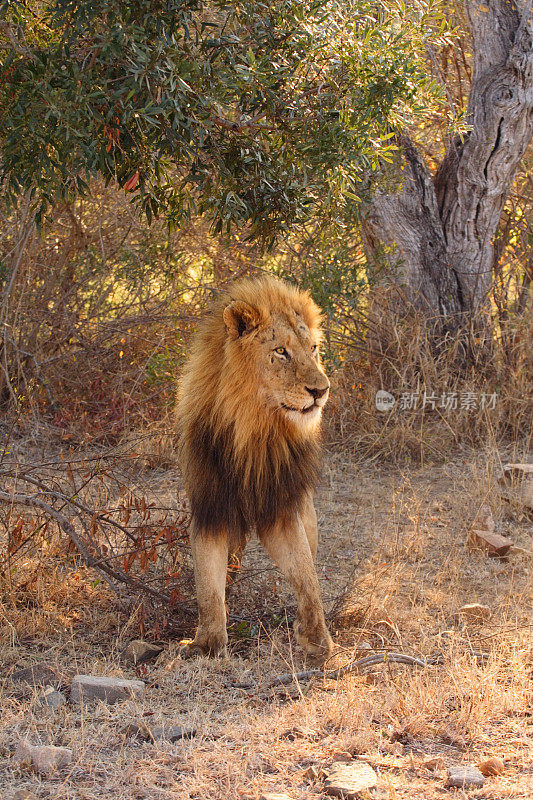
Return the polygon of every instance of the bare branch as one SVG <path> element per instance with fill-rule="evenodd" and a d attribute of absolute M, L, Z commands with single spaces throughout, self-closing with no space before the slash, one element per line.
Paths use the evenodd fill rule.
<path fill-rule="evenodd" d="M 319 669 L 313 669 L 295 673 L 286 673 L 278 676 L 269 684 L 270 686 L 283 685 L 288 685 L 294 681 L 306 680 L 311 678 L 320 676 L 327 680 L 337 680 L 348 674 L 361 671 L 367 668 L 381 664 L 396 663 L 419 667 L 423 668 L 428 666 L 435 665 L 436 662 L 426 659 L 422 659 L 401 653 L 390 653 L 387 652 L 368 656 L 349 663 L 343 667 L 337 669 L 326 671 Z"/>

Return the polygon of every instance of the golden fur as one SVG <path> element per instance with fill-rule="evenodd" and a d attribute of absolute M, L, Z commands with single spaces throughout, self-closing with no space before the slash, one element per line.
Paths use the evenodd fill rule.
<path fill-rule="evenodd" d="M 200 612 L 200 627 L 195 641 L 200 652 L 222 651 L 226 627 L 221 635 L 220 593 L 224 588 L 219 576 L 208 576 L 216 562 L 219 573 L 229 550 L 241 548 L 254 528 L 269 551 L 274 540 L 278 552 L 285 553 L 283 540 L 289 538 L 305 551 L 301 558 L 312 561 L 316 547 L 316 519 L 311 499 L 318 472 L 318 442 L 321 413 L 328 396 L 329 383 L 319 362 L 321 312 L 307 293 L 269 277 L 237 283 L 229 293 L 218 300 L 200 327 L 180 382 L 177 409 L 181 462 L 191 503 L 193 552 Z M 331 640 L 325 629 L 315 573 L 313 597 L 306 600 L 320 606 L 317 620 L 300 620 L 301 640 L 309 643 L 309 649 L 329 650 Z M 299 577 L 285 572 L 298 593 Z"/>
<path fill-rule="evenodd" d="M 307 435 L 316 436 L 317 430 L 303 431 L 287 424 L 286 419 L 267 406 L 257 390 L 257 377 L 255 363 L 258 346 L 265 346 L 264 333 L 276 316 L 288 315 L 293 325 L 298 323 L 298 316 L 303 320 L 318 345 L 321 341 L 320 312 L 308 294 L 277 280 L 264 278 L 257 280 L 247 280 L 236 285 L 231 293 L 220 298 L 201 326 L 192 347 L 188 363 L 181 378 L 177 412 L 179 428 L 185 438 L 198 419 L 209 421 L 215 434 L 225 427 L 233 426 L 236 451 L 241 458 L 248 459 L 251 450 L 264 449 L 263 445 L 272 430 L 283 440 L 299 439 Z M 240 304 L 255 309 L 258 326 L 245 340 L 228 330 L 224 317 L 224 309 Z"/>

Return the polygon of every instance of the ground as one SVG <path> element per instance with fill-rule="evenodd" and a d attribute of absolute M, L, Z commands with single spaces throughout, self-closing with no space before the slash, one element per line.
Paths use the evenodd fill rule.
<path fill-rule="evenodd" d="M 57 592 L 57 574 L 32 607 L 5 600 L 0 607 L 1 652 L 0 795 L 8 800 L 22 787 L 43 798 L 87 800 L 214 798 L 259 798 L 264 791 L 286 791 L 291 798 L 323 798 L 324 773 L 336 758 L 360 757 L 378 772 L 378 784 L 371 797 L 429 800 L 449 795 L 490 800 L 529 798 L 533 795 L 532 614 L 532 524 L 520 506 L 503 502 L 497 490 L 496 478 L 502 453 L 467 453 L 442 463 L 400 468 L 328 453 L 317 497 L 321 541 L 317 563 L 330 627 L 339 646 L 335 665 L 375 652 L 398 652 L 437 659 L 437 664 L 423 668 L 386 664 L 337 680 L 305 679 L 285 687 L 271 685 L 276 675 L 303 669 L 302 657 L 288 635 L 293 604 L 284 584 L 256 543 L 251 543 L 230 594 L 231 656 L 225 661 L 181 661 L 178 640 L 166 640 L 158 660 L 136 671 L 120 662 L 121 647 L 140 634 L 137 608 L 125 611 L 101 585 L 93 586 L 85 570 L 79 569 L 67 596 Z M 46 711 L 34 709 L 37 692 L 10 681 L 13 670 L 44 660 L 59 665 L 66 688 L 73 672 L 141 678 L 149 685 L 143 698 L 110 706 L 100 702 Z M 11 759 L 18 741 L 24 735 L 34 743 L 70 746 L 74 762 L 46 780 Z M 490 505 L 498 532 L 510 536 L 517 547 L 504 560 L 468 546 L 468 530 L 481 505 Z M 488 778 L 482 789 L 446 790 L 446 765 L 475 764 L 492 756 L 499 756 L 506 764 L 503 774 Z M 195 737 L 173 743 L 144 741 L 128 734 L 128 725 L 135 722 L 182 724 L 196 729 Z M 160 495 L 174 490 L 175 473 L 158 469 L 144 477 Z M 459 612 L 469 602 L 489 607 L 481 619 Z"/>

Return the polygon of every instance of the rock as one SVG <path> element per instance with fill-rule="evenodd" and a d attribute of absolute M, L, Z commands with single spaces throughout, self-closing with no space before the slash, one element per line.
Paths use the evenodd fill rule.
<path fill-rule="evenodd" d="M 260 795 L 260 800 L 294 800 L 294 798 L 283 792 L 266 792 Z"/>
<path fill-rule="evenodd" d="M 340 762 L 334 762 L 330 768 L 328 776 L 325 781 L 324 788 L 325 793 L 332 796 L 343 798 L 346 800 L 351 800 L 360 794 L 375 786 L 377 782 L 377 774 L 370 765 L 363 761 L 355 760 L 349 764 Z"/>
<path fill-rule="evenodd" d="M 512 490 L 512 496 L 517 500 L 530 509 L 533 509 L 533 464 L 523 463 L 516 463 L 512 464 L 507 464 L 503 467 L 503 471 L 498 480 L 501 485 L 508 487 Z M 509 495 L 505 494 L 506 499 L 511 499 Z"/>
<path fill-rule="evenodd" d="M 135 722 L 127 725 L 122 731 L 126 736 L 135 737 L 141 739 L 145 741 L 153 741 L 153 737 L 152 732 L 150 728 L 146 723 L 142 722 Z"/>
<path fill-rule="evenodd" d="M 21 788 L 17 790 L 12 797 L 12 800 L 37 800 L 37 797 L 30 790 Z"/>
<path fill-rule="evenodd" d="M 60 677 L 59 672 L 56 666 L 45 662 L 40 662 L 29 667 L 18 670 L 11 675 L 12 682 L 25 683 L 34 686 L 46 686 L 52 684 L 54 685 L 60 683 Z"/>
<path fill-rule="evenodd" d="M 124 649 L 121 654 L 122 661 L 135 665 L 141 664 L 156 659 L 159 654 L 163 651 L 163 648 L 157 645 L 140 640 L 132 640 Z"/>
<path fill-rule="evenodd" d="M 180 725 L 164 725 L 151 728 L 151 735 L 154 740 L 163 741 L 168 741 L 172 743 L 182 739 L 190 739 L 197 735 L 197 729 Z"/>
<path fill-rule="evenodd" d="M 52 746 L 32 746 L 27 739 L 19 740 L 14 756 L 14 759 L 19 762 L 30 762 L 37 773 L 47 776 L 64 766 L 68 765 L 72 760 L 72 752 L 69 748 Z"/>
<path fill-rule="evenodd" d="M 526 480 L 533 480 L 533 463 L 509 463 L 504 465 L 502 475 L 500 476 L 500 480 L 517 480 L 521 481 Z"/>
<path fill-rule="evenodd" d="M 472 545 L 483 548 L 492 556 L 505 556 L 509 550 L 513 545 L 513 540 L 485 530 L 471 529 L 469 536 L 469 540 Z"/>
<path fill-rule="evenodd" d="M 464 616 L 474 620 L 482 620 L 490 618 L 492 611 L 488 606 L 477 603 L 464 604 L 456 613 L 456 616 Z"/>
<path fill-rule="evenodd" d="M 121 679 L 103 676 L 82 675 L 78 675 L 73 678 L 71 688 L 71 700 L 78 703 L 84 700 L 100 699 L 109 703 L 114 703 L 129 698 L 142 696 L 145 690 L 146 686 L 143 681 Z"/>
<path fill-rule="evenodd" d="M 197 729 L 181 725 L 164 725 L 151 727 L 143 722 L 134 722 L 126 726 L 123 731 L 126 735 L 136 737 L 146 741 L 168 741 L 173 743 L 179 740 L 193 738 L 197 733 Z"/>
<path fill-rule="evenodd" d="M 48 775 L 65 766 L 71 763 L 72 759 L 72 750 L 64 747 L 47 746 L 35 747 L 32 757 L 32 761 L 35 769 L 39 774 Z"/>
<path fill-rule="evenodd" d="M 18 762 L 27 762 L 32 763 L 32 755 L 34 748 L 31 744 L 27 739 L 23 739 L 18 742 L 13 758 Z"/>
<path fill-rule="evenodd" d="M 456 765 L 448 767 L 448 778 L 446 782 L 446 787 L 464 788 L 473 787 L 478 788 L 483 786 L 485 782 L 485 778 L 478 768 L 472 765 Z"/>
<path fill-rule="evenodd" d="M 502 774 L 505 770 L 505 766 L 503 760 L 498 757 L 492 757 L 484 761 L 478 763 L 477 766 L 482 775 L 487 777 L 490 776 L 494 776 Z"/>
<path fill-rule="evenodd" d="M 332 757 L 335 763 L 340 763 L 338 762 L 347 763 L 353 763 L 353 758 L 352 754 L 346 751 L 339 751 L 334 753 L 333 753 Z"/>
<path fill-rule="evenodd" d="M 56 710 L 67 702 L 64 694 L 56 689 L 52 686 L 47 686 L 44 692 L 37 700 L 35 704 L 35 708 L 50 708 Z"/>
<path fill-rule="evenodd" d="M 469 535 L 469 541 L 471 545 L 484 548 L 490 555 L 499 556 L 504 556 L 509 550 L 513 544 L 512 540 L 495 533 L 495 526 L 490 507 L 487 505 L 482 505 L 477 514 Z"/>

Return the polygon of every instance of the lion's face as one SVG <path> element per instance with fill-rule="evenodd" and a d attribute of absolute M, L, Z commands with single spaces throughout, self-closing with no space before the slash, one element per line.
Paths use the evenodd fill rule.
<path fill-rule="evenodd" d="M 320 363 L 320 334 L 318 330 L 310 329 L 300 314 L 292 309 L 270 314 L 266 318 L 243 302 L 234 302 L 225 309 L 224 317 L 232 342 L 232 346 L 241 348 L 250 370 L 254 372 L 258 392 L 263 402 L 273 414 L 278 415 L 291 426 L 303 432 L 312 430 L 320 421 L 322 410 L 328 398 L 330 383 Z"/>

